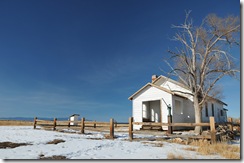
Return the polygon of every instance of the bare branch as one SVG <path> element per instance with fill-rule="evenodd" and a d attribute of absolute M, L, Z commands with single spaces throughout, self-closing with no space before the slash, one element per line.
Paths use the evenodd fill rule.
<path fill-rule="evenodd" d="M 170 64 L 167 60 L 164 60 L 165 63 L 171 68 L 171 72 L 168 74 L 172 74 L 176 76 L 177 76 L 183 81 L 186 86 L 187 84 L 187 82 L 182 78 L 180 76 Z M 173 74 L 173 73 L 174 73 L 175 74 Z"/>
<path fill-rule="evenodd" d="M 239 37 L 235 36 L 240 33 L 240 28 L 239 17 L 229 16 L 225 18 L 218 17 L 214 14 L 210 14 L 204 19 L 199 27 L 193 25 L 193 20 L 189 18 L 191 11 L 187 11 L 183 24 L 177 25 L 173 25 L 171 26 L 179 31 L 177 32 L 173 38 L 177 42 L 181 43 L 181 47 L 176 48 L 176 52 L 168 51 L 171 55 L 170 59 L 174 62 L 174 66 L 171 66 L 167 61 L 166 63 L 171 69 L 170 73 L 178 77 L 180 81 L 190 88 L 194 101 L 194 107 L 196 107 L 196 111 L 201 111 L 201 107 L 205 102 L 207 98 L 211 95 L 217 96 L 220 92 L 219 90 L 215 90 L 218 81 L 225 76 L 230 75 L 228 76 L 234 77 L 240 71 L 236 68 L 234 60 L 232 55 L 230 55 L 226 49 L 227 45 L 230 46 L 234 44 L 238 44 Z M 177 90 L 170 90 L 174 92 L 184 93 L 184 92 Z"/>
<path fill-rule="evenodd" d="M 209 48 L 210 49 L 219 41 L 223 41 L 222 37 L 228 35 L 230 33 L 235 31 L 240 28 L 240 25 L 237 26 L 224 33 L 216 38 L 212 43 Z"/>

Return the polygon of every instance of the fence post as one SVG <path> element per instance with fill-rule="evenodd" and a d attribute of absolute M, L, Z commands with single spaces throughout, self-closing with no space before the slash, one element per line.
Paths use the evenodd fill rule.
<path fill-rule="evenodd" d="M 84 134 L 84 130 L 85 126 L 84 121 L 85 123 L 85 119 L 84 116 L 81 120 L 81 134 Z"/>
<path fill-rule="evenodd" d="M 34 118 L 33 128 L 36 129 L 37 117 Z"/>
<path fill-rule="evenodd" d="M 114 137 L 114 119 L 112 117 L 110 120 L 110 138 L 113 139 Z"/>
<path fill-rule="evenodd" d="M 236 124 L 239 125 L 240 125 L 240 119 L 238 119 L 237 121 L 236 119 Z"/>
<path fill-rule="evenodd" d="M 210 130 L 211 138 L 211 142 L 212 144 L 216 143 L 216 136 L 215 123 L 214 117 L 210 116 L 212 117 L 209 117 L 210 125 Z"/>
<path fill-rule="evenodd" d="M 228 120 L 229 124 L 228 122 L 228 126 L 231 132 L 232 130 L 233 132 L 233 122 L 232 118 L 229 117 Z"/>
<path fill-rule="evenodd" d="M 53 129 L 54 130 L 56 130 L 56 124 L 57 118 L 54 118 Z"/>
<path fill-rule="evenodd" d="M 239 119 L 237 120 L 236 121 L 236 125 L 235 123 L 236 127 L 236 130 L 240 132 L 240 119 Z"/>
<path fill-rule="evenodd" d="M 94 123 L 94 128 L 96 128 L 96 119 Z"/>
<path fill-rule="evenodd" d="M 169 134 L 173 134 L 173 131 L 172 126 L 170 126 L 172 122 L 172 115 L 168 115 L 168 124 L 169 124 L 167 133 Z"/>
<path fill-rule="evenodd" d="M 132 140 L 133 140 L 133 117 L 129 117 L 129 139 Z"/>

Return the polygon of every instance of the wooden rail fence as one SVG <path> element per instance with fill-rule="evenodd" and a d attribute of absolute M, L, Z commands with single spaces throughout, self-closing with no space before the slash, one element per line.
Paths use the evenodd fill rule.
<path fill-rule="evenodd" d="M 90 127 L 94 128 L 101 127 L 108 127 L 110 132 L 109 133 L 109 138 L 113 139 L 114 137 L 114 129 L 115 127 L 124 126 L 128 127 L 128 124 L 122 123 L 117 123 L 112 117 L 109 122 L 104 122 L 90 121 L 86 121 L 84 117 L 82 118 L 81 118 L 80 122 L 69 121 L 58 121 L 55 117 L 53 121 L 49 120 L 41 120 L 36 117 L 35 116 L 33 124 L 33 128 L 36 129 L 36 126 L 39 125 L 46 127 L 50 127 L 53 129 L 51 130 L 56 130 L 57 127 L 66 127 L 64 126 L 71 127 L 80 127 L 80 133 L 83 134 L 85 133 L 85 128 Z M 77 123 L 75 125 L 71 125 L 71 122 L 73 123 Z"/>
<path fill-rule="evenodd" d="M 129 139 L 132 140 L 133 140 L 133 133 L 135 133 L 135 131 L 133 131 L 133 125 L 142 125 L 159 126 L 171 126 L 186 127 L 203 126 L 208 126 L 210 127 L 211 139 L 211 143 L 216 143 L 216 135 L 215 122 L 214 117 L 211 117 L 209 118 L 210 122 L 208 123 L 161 123 L 145 122 L 133 122 L 133 117 L 130 117 L 129 120 Z M 171 129 L 170 133 L 171 135 L 173 131 Z"/>
<path fill-rule="evenodd" d="M 119 125 L 123 127 L 128 127 L 129 137 L 130 140 L 133 140 L 133 135 L 136 131 L 133 130 L 133 125 L 140 125 L 161 126 L 166 126 L 171 127 L 171 130 L 168 130 L 168 134 L 172 134 L 173 133 L 172 126 L 185 127 L 206 126 L 210 127 L 210 133 L 211 143 L 216 143 L 216 127 L 215 129 L 216 124 L 214 118 L 215 117 L 209 117 L 209 123 L 165 123 L 145 122 L 134 122 L 133 117 L 129 117 L 129 123 L 119 123 L 115 122 L 113 118 L 110 119 L 110 122 L 105 122 L 89 121 L 85 121 L 85 117 L 81 118 L 81 119 L 80 123 L 75 122 L 76 124 L 71 126 L 71 122 L 75 123 L 73 122 L 75 121 L 58 121 L 55 117 L 53 121 L 44 120 L 40 120 L 35 117 L 34 119 L 33 128 L 36 129 L 36 126 L 39 125 L 52 127 L 53 131 L 54 129 L 55 131 L 57 126 L 63 126 L 72 127 L 70 126 L 80 127 L 80 130 L 81 134 L 85 134 L 85 128 L 90 127 L 96 128 L 97 127 L 109 127 L 109 138 L 113 139 L 114 137 L 114 128 L 118 126 Z M 233 130 L 233 123 L 232 118 L 228 118 L 228 122 L 227 123 L 228 127 L 232 132 Z M 205 138 L 204 135 L 203 138 Z"/>

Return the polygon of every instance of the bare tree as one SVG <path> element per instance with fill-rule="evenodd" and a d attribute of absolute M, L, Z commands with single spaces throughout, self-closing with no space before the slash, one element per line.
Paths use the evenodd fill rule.
<path fill-rule="evenodd" d="M 240 38 L 239 33 L 240 29 L 239 18 L 234 16 L 230 16 L 223 18 L 219 17 L 214 14 L 208 15 L 202 22 L 200 26 L 193 26 L 193 21 L 189 17 L 190 11 L 186 13 L 186 17 L 184 23 L 179 25 L 173 25 L 172 28 L 176 28 L 178 31 L 172 39 L 180 43 L 178 47 L 173 51 L 169 50 L 171 57 L 171 64 L 167 61 L 166 61 L 172 70 L 170 74 L 178 77 L 180 82 L 187 86 L 192 93 L 195 112 L 195 123 L 202 123 L 202 109 L 204 104 L 209 97 L 216 97 L 218 91 L 215 90 L 217 81 L 226 76 L 236 77 L 239 71 L 239 67 L 234 64 L 234 57 L 229 52 L 229 48 L 235 45 L 239 45 L 239 40 Z M 195 129 L 195 133 L 200 133 L 202 128 L 198 125 Z"/>

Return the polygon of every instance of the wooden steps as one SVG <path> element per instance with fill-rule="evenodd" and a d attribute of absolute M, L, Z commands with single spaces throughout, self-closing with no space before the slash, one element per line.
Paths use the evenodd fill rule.
<path fill-rule="evenodd" d="M 142 128 L 139 130 L 149 130 L 158 131 L 162 131 L 162 127 L 160 126 L 156 126 L 146 125 L 142 125 Z"/>

